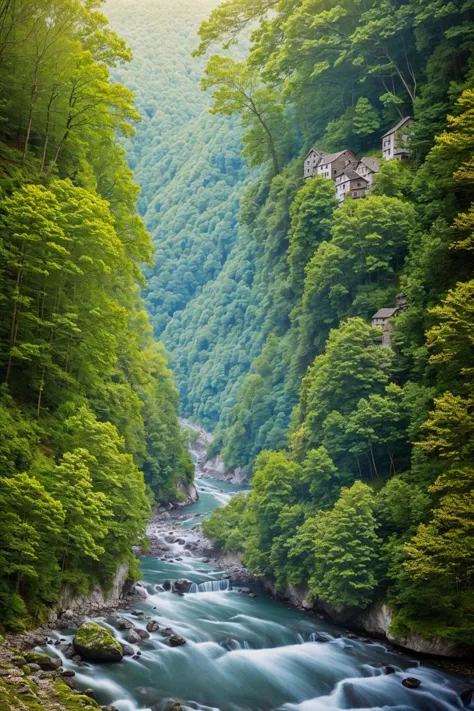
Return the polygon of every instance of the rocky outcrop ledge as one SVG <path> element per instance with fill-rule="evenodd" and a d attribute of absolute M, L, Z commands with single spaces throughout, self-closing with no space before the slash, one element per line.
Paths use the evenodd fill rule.
<path fill-rule="evenodd" d="M 264 584 L 266 590 L 274 596 L 287 602 L 300 609 L 321 614 L 325 617 L 337 624 L 345 625 L 375 637 L 382 638 L 399 647 L 421 654 L 456 659 L 468 659 L 473 658 L 474 648 L 464 645 L 457 644 L 450 640 L 440 637 L 427 638 L 420 634 L 411 632 L 404 636 L 394 635 L 390 630 L 395 614 L 386 603 L 378 602 L 371 605 L 365 610 L 355 607 L 343 606 L 337 607 L 326 603 L 320 600 L 310 601 L 308 587 L 303 585 L 288 585 L 281 589 L 277 589 L 275 583 L 265 579 Z"/>

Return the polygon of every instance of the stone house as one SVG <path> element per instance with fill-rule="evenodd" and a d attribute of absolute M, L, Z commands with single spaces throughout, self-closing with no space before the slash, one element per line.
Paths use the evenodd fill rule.
<path fill-rule="evenodd" d="M 379 167 L 379 162 L 377 158 L 369 157 L 363 157 L 358 163 L 355 169 L 357 173 L 367 180 L 368 184 L 368 187 L 371 187 L 373 179 L 373 174 L 380 172 Z"/>
<path fill-rule="evenodd" d="M 348 150 L 344 150 L 337 153 L 330 154 L 326 153 L 322 154 L 321 159 L 318 165 L 316 174 L 326 178 L 334 180 L 351 164 L 352 164 L 358 161 L 352 152 Z"/>
<path fill-rule="evenodd" d="M 313 148 L 307 155 L 304 160 L 304 178 L 308 179 L 316 175 L 335 180 L 341 173 L 345 167 L 352 163 L 357 163 L 357 160 L 352 152 L 347 150 L 341 151 L 337 153 L 328 153 L 323 151 L 319 151 Z"/>
<path fill-rule="evenodd" d="M 369 187 L 369 183 L 367 179 L 363 177 L 355 170 L 351 167 L 347 167 L 335 180 L 336 196 L 340 202 L 347 198 L 353 198 L 353 199 L 365 196 Z"/>
<path fill-rule="evenodd" d="M 409 157 L 409 152 L 406 146 L 408 137 L 406 133 L 407 128 L 414 123 L 413 117 L 407 116 L 403 118 L 382 137 L 382 155 L 385 160 L 402 160 Z"/>
<path fill-rule="evenodd" d="M 306 156 L 304 160 L 304 179 L 312 178 L 311 177 L 316 174 L 316 170 L 319 163 L 323 154 L 324 153 L 313 148 L 309 152 Z"/>
<path fill-rule="evenodd" d="M 396 298 L 394 307 L 381 308 L 373 315 L 371 320 L 373 328 L 374 327 L 382 329 L 382 340 L 381 345 L 385 347 L 391 347 L 391 334 L 393 330 L 393 326 L 391 319 L 400 313 L 406 310 L 406 296 L 403 294 L 399 294 Z"/>

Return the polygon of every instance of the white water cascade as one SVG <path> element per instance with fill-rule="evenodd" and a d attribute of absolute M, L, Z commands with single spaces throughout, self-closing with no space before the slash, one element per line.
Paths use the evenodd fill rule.
<path fill-rule="evenodd" d="M 190 593 L 209 592 L 218 592 L 228 590 L 230 589 L 230 583 L 228 579 L 224 579 L 220 580 L 209 580 L 199 584 L 193 583 L 189 591 Z"/>
<path fill-rule="evenodd" d="M 471 686 L 469 681 L 455 676 L 374 640 L 371 644 L 345 635 L 345 630 L 276 602 L 255 586 L 256 598 L 240 591 L 239 581 L 222 577 L 222 572 L 187 549 L 181 539 L 192 540 L 196 514 L 202 516 L 236 491 L 230 483 L 207 480 L 204 487 L 199 479 L 198 486 L 206 491 L 197 503 L 187 507 L 184 519 L 172 521 L 162 535 L 179 541 L 170 544 L 172 559 L 142 558 L 142 579 L 149 593 L 133 610 L 120 611 L 120 615 L 130 620 L 137 629 L 144 630 L 153 619 L 160 627 L 134 649 L 142 653 L 135 658 L 127 656 L 118 664 L 77 664 L 63 655 L 61 647 L 49 646 L 48 653 L 62 655 L 64 667 L 74 669 L 78 688 L 93 688 L 100 704 L 111 704 L 121 711 L 167 711 L 175 701 L 186 711 L 416 711 L 461 711 L 466 708 L 459 694 Z M 187 594 L 173 594 L 171 582 L 184 577 L 193 583 Z M 102 619 L 122 643 L 127 643 L 128 630 L 117 630 L 114 618 Z M 160 633 L 169 628 L 187 641 L 183 646 L 171 647 L 168 635 Z M 417 689 L 406 688 L 401 682 L 408 677 L 416 677 L 421 683 Z M 57 632 L 56 637 L 71 642 L 74 633 Z M 162 591 L 165 580 L 169 589 Z M 181 536 L 175 530 L 181 525 Z"/>

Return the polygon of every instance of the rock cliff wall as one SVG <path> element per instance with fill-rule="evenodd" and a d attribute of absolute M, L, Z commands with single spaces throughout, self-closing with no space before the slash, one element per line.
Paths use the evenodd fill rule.
<path fill-rule="evenodd" d="M 337 624 L 344 624 L 373 636 L 383 638 L 400 647 L 417 653 L 452 658 L 471 658 L 474 652 L 474 648 L 464 645 L 457 644 L 450 640 L 440 637 L 427 638 L 420 634 L 411 632 L 404 636 L 397 636 L 389 631 L 395 614 L 386 603 L 380 602 L 375 603 L 363 611 L 359 608 L 342 606 L 338 607 L 327 604 L 320 600 L 309 602 L 308 598 L 309 588 L 305 586 L 288 585 L 279 590 L 272 580 L 264 580 L 264 586 L 269 592 L 276 597 L 284 600 L 297 607 L 322 613 Z"/>
<path fill-rule="evenodd" d="M 71 585 L 64 586 L 60 599 L 54 608 L 58 611 L 69 610 L 83 614 L 92 613 L 105 609 L 117 607 L 123 599 L 126 594 L 130 592 L 133 585 L 129 578 L 129 564 L 125 562 L 118 567 L 110 587 L 104 591 L 98 584 L 86 595 L 78 594 Z"/>

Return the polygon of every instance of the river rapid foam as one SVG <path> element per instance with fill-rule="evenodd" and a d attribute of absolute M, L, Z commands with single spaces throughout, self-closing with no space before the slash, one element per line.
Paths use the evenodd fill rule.
<path fill-rule="evenodd" d="M 240 592 L 240 581 L 223 578 L 223 572 L 185 548 L 183 542 L 167 542 L 167 560 L 151 557 L 142 558 L 142 581 L 147 594 L 135 607 L 120 614 L 142 629 L 153 619 L 161 628 L 169 628 L 186 639 L 186 644 L 173 648 L 159 630 L 140 644 L 140 658 L 125 657 L 120 664 L 88 664 L 80 666 L 65 658 L 60 647 L 49 646 L 49 653 L 62 656 L 64 667 L 76 671 L 75 681 L 78 688 L 93 688 L 100 704 L 112 704 L 120 711 L 166 711 L 174 701 L 179 701 L 185 709 L 225 711 L 334 711 L 342 709 L 367 709 L 383 711 L 453 711 L 466 708 L 458 694 L 470 685 L 464 679 L 447 674 L 374 640 L 370 643 L 345 636 L 345 631 L 331 624 L 286 607 L 255 588 L 256 598 Z M 181 529 L 184 541 L 193 534 L 191 528 L 211 509 L 226 502 L 236 489 L 230 484 L 208 480 L 198 482 L 200 500 L 185 510 L 181 521 L 168 521 L 159 527 L 164 540 L 169 532 Z M 186 578 L 194 583 L 188 593 L 157 592 L 163 581 Z M 97 620 L 109 627 L 124 644 L 127 640 L 128 631 L 115 629 L 115 617 Z M 418 689 L 406 689 L 401 682 L 407 677 L 415 677 L 422 682 Z M 68 641 L 73 640 L 73 630 L 57 632 L 56 637 Z"/>

